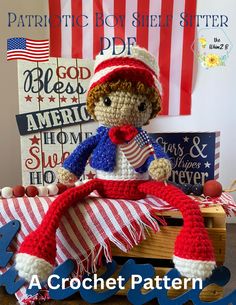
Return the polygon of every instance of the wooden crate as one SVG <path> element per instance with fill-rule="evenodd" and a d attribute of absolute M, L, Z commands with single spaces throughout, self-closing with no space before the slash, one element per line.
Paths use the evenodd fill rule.
<path fill-rule="evenodd" d="M 169 211 L 158 214 L 159 216 L 163 216 L 167 222 L 169 226 L 161 226 L 161 231 L 155 234 L 150 231 L 150 236 L 139 245 L 134 247 L 132 250 L 127 253 L 123 252 L 115 246 L 112 246 L 112 253 L 116 260 L 121 264 L 129 258 L 134 258 L 138 262 L 154 264 L 156 271 L 156 275 L 164 276 L 168 271 L 173 266 L 171 262 L 173 254 L 175 241 L 183 222 L 180 211 Z M 223 265 L 225 258 L 226 228 L 226 214 L 220 205 L 200 209 L 204 218 L 205 226 L 213 243 L 217 265 Z M 223 297 L 223 288 L 216 285 L 211 285 L 203 290 L 201 294 L 202 301 L 213 301 Z M 171 289 L 168 293 L 172 298 L 176 297 L 184 292 L 184 290 L 177 290 Z M 129 287 L 129 283 L 127 283 L 126 289 L 119 292 L 118 294 L 126 294 Z"/>
<path fill-rule="evenodd" d="M 161 226 L 161 231 L 156 234 L 150 232 L 150 236 L 140 244 L 127 253 L 123 252 L 114 246 L 112 248 L 114 259 L 120 264 L 129 258 L 134 258 L 137 262 L 150 263 L 155 267 L 156 275 L 163 277 L 173 265 L 171 263 L 174 247 L 175 240 L 181 228 L 182 222 L 182 218 L 180 213 L 176 211 L 170 211 L 168 212 L 164 212 L 158 215 L 165 217 L 165 218 L 169 225 L 166 227 Z M 226 226 L 225 227 L 226 214 L 221 206 L 212 207 L 201 209 L 205 221 L 205 225 L 213 242 L 217 264 L 224 264 L 225 254 Z M 202 301 L 209 302 L 222 298 L 224 292 L 222 287 L 215 285 L 211 285 L 203 290 L 200 297 Z M 15 305 L 15 298 L 7 295 L 3 289 L 0 289 L 0 298 L 3 302 L 3 304 Z M 184 289 L 177 290 L 171 289 L 167 292 L 170 298 L 174 298 L 184 293 Z M 129 281 L 126 285 L 126 289 L 119 291 L 118 296 L 126 295 L 130 285 Z M 122 300 L 119 299 L 117 304 L 127 304 L 128 301 Z M 74 301 L 70 301 L 70 304 L 77 304 L 77 299 Z M 105 271 L 101 268 L 98 273 L 102 274 Z M 58 301 L 53 301 L 53 304 L 62 304 Z M 118 276 L 119 270 L 117 270 L 114 277 Z M 67 300 L 65 302 L 69 304 Z"/>

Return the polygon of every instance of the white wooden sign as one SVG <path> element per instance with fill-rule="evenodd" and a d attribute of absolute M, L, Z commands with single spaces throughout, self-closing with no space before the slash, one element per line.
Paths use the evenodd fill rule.
<path fill-rule="evenodd" d="M 49 62 L 41 63 L 36 63 L 24 61 L 18 61 L 19 114 L 17 119 L 21 140 L 22 185 L 36 184 L 36 185 L 53 183 L 57 182 L 57 169 L 62 165 L 63 161 L 74 149 L 80 142 L 88 137 L 97 127 L 97 123 L 92 122 L 85 109 L 86 94 L 93 68 L 93 60 L 88 60 L 54 58 L 50 58 Z M 92 178 L 94 174 L 88 165 L 87 169 L 83 178 Z"/>

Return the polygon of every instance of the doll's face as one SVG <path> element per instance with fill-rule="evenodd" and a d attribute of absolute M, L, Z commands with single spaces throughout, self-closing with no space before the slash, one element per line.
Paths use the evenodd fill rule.
<path fill-rule="evenodd" d="M 95 105 L 94 114 L 98 122 L 108 127 L 117 126 L 128 124 L 134 125 L 136 127 L 140 127 L 146 124 L 149 120 L 151 116 L 152 110 L 152 106 L 151 102 L 147 100 L 146 96 L 139 94 L 134 94 L 129 92 L 121 91 L 110 92 L 108 95 L 99 98 L 99 101 Z"/>

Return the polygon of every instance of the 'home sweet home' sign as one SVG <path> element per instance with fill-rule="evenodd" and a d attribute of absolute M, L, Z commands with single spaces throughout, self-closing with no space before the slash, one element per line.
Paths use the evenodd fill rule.
<path fill-rule="evenodd" d="M 17 122 L 21 136 L 22 182 L 24 185 L 33 184 L 46 184 L 56 182 L 56 171 L 63 161 L 69 154 L 80 142 L 88 137 L 96 128 L 97 124 L 91 123 L 91 119 L 88 114 L 85 107 L 85 100 L 87 91 L 93 68 L 93 60 L 87 60 L 67 59 L 59 58 L 50 58 L 49 62 L 43 63 L 34 63 L 22 61 L 18 61 L 19 112 L 17 116 Z M 94 175 L 89 167 L 85 174 L 85 178 L 90 178 Z"/>

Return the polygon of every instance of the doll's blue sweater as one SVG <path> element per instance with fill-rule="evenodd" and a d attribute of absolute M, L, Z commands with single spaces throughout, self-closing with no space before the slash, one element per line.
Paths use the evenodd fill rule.
<path fill-rule="evenodd" d="M 112 172 L 116 165 L 116 151 L 117 145 L 111 142 L 108 133 L 110 128 L 102 126 L 97 129 L 96 135 L 90 137 L 81 143 L 70 155 L 63 163 L 63 167 L 68 170 L 79 178 L 83 173 L 88 160 L 90 157 L 90 166 L 96 170 L 101 170 L 107 172 Z M 168 158 L 164 152 L 161 146 L 156 143 L 153 140 L 152 143 L 157 158 Z M 153 156 L 150 156 L 143 165 L 136 170 L 135 172 L 144 173 L 148 170 L 148 166 L 154 158 Z M 138 132 L 143 131 L 139 127 Z"/>

